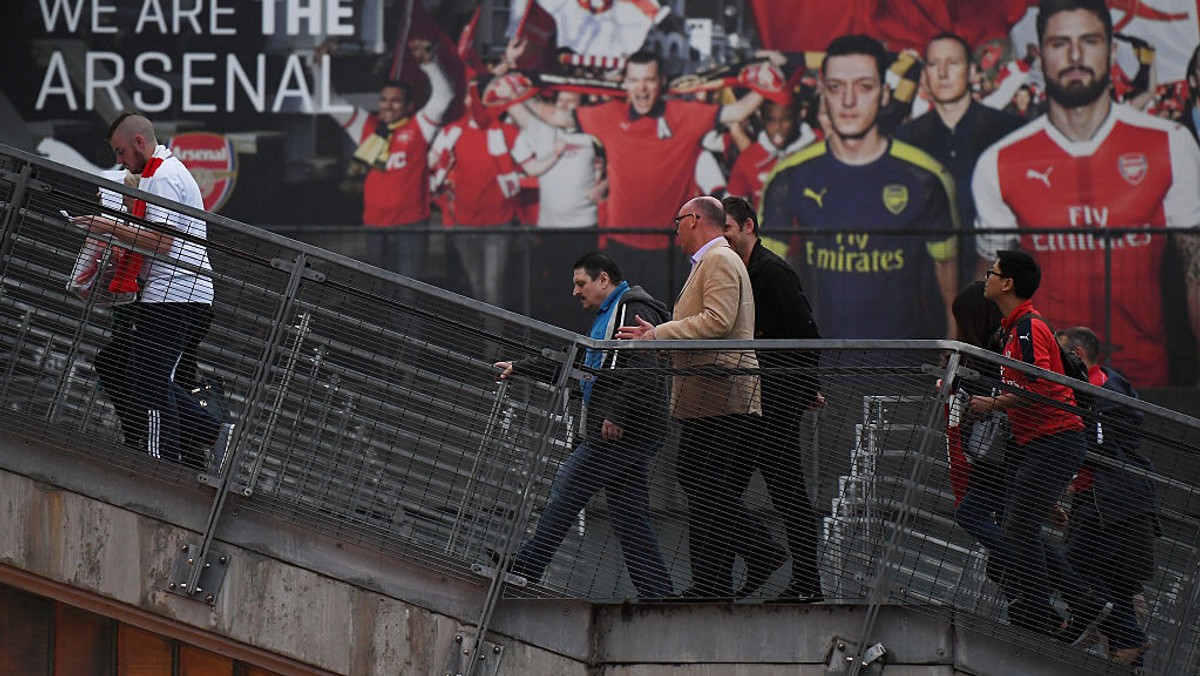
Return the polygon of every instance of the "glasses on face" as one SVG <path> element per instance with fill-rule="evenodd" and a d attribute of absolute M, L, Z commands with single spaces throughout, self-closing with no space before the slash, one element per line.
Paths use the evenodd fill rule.
<path fill-rule="evenodd" d="M 992 269 L 988 269 L 985 273 L 985 281 L 989 279 L 993 276 L 997 276 L 1001 278 L 1009 278 L 1009 276 L 1004 275 L 1000 272 Z"/>
<path fill-rule="evenodd" d="M 676 230 L 678 230 L 683 220 L 689 217 L 695 217 L 698 215 L 694 212 L 677 216 L 673 218 Z"/>

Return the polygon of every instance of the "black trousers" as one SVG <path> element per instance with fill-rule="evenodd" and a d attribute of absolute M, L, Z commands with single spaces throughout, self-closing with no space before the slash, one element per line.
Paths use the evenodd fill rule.
<path fill-rule="evenodd" d="M 725 415 L 683 420 L 677 465 L 678 479 L 688 499 L 689 545 L 692 579 L 691 590 L 703 596 L 728 597 L 732 595 L 732 568 L 735 554 L 734 544 L 745 551 L 768 551 L 774 548 L 769 533 L 760 520 L 746 509 L 742 498 L 755 467 L 761 417 L 753 415 Z"/>
<path fill-rule="evenodd" d="M 95 367 L 102 387 L 112 403 L 120 420 L 125 443 L 156 458 L 163 458 L 201 469 L 205 466 L 203 449 L 215 441 L 221 422 L 207 412 L 180 381 L 197 381 L 195 351 L 207 332 L 212 319 L 211 306 L 198 303 L 137 303 L 115 310 L 113 339 L 97 356 Z"/>

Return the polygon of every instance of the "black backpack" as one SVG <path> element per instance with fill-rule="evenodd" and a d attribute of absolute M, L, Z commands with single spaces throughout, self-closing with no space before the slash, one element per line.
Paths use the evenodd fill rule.
<path fill-rule="evenodd" d="M 1068 377 L 1091 384 L 1088 377 L 1088 368 L 1081 358 L 1073 352 L 1064 349 L 1056 340 L 1059 351 L 1064 374 Z M 1085 392 L 1075 389 L 1074 395 L 1078 406 L 1085 409 L 1091 409 L 1091 397 Z M 1030 312 L 1018 317 L 1014 323 L 1013 328 L 1023 319 L 1028 317 L 1035 318 L 1046 324 L 1052 334 L 1056 333 L 1054 327 L 1042 317 L 1036 313 Z M 1002 331 L 1000 343 L 1002 351 L 1008 340 L 1008 332 Z"/>

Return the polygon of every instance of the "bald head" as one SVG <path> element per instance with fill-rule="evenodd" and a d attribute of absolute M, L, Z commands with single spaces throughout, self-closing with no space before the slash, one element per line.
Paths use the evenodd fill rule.
<path fill-rule="evenodd" d="M 113 149 L 117 161 L 134 174 L 140 174 L 157 146 L 157 141 L 152 123 L 142 115 L 135 113 L 125 113 L 112 122 L 109 128 L 108 140 Z"/>
<path fill-rule="evenodd" d="M 716 198 L 709 195 L 690 199 L 679 211 L 676 216 L 678 243 L 684 254 L 692 255 L 714 238 L 721 237 L 724 230 L 725 216 L 723 204 Z"/>

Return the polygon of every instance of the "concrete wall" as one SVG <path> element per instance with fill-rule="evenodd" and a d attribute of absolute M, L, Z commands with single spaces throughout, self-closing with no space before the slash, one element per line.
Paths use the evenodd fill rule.
<path fill-rule="evenodd" d="M 166 591 L 172 565 L 184 543 L 196 543 L 210 494 L 143 479 L 117 469 L 62 455 L 15 454 L 0 444 L 0 511 L 0 580 L 41 594 L 55 588 L 108 604 L 98 610 L 134 624 L 153 622 L 148 628 L 191 642 L 209 640 L 239 659 L 273 656 L 265 666 L 284 673 L 389 674 L 444 674 L 463 646 L 455 637 L 467 636 L 485 595 L 482 580 L 421 567 L 265 518 L 231 510 L 231 519 L 222 522 L 214 549 L 230 557 L 223 584 L 212 606 Z M 565 600 L 504 600 L 497 609 L 488 638 L 501 652 L 489 654 L 497 676 L 818 676 L 853 650 L 865 617 L 865 606 L 778 606 L 718 604 L 597 605 Z M 1057 660 L 1050 651 L 1015 647 L 1011 638 L 995 638 L 1002 627 L 955 616 L 950 608 L 883 607 L 873 640 L 888 648 L 886 676 L 949 676 L 953 674 L 1059 676 L 1090 672 Z M 1057 652 L 1078 663 L 1078 655 L 1062 647 Z"/>

